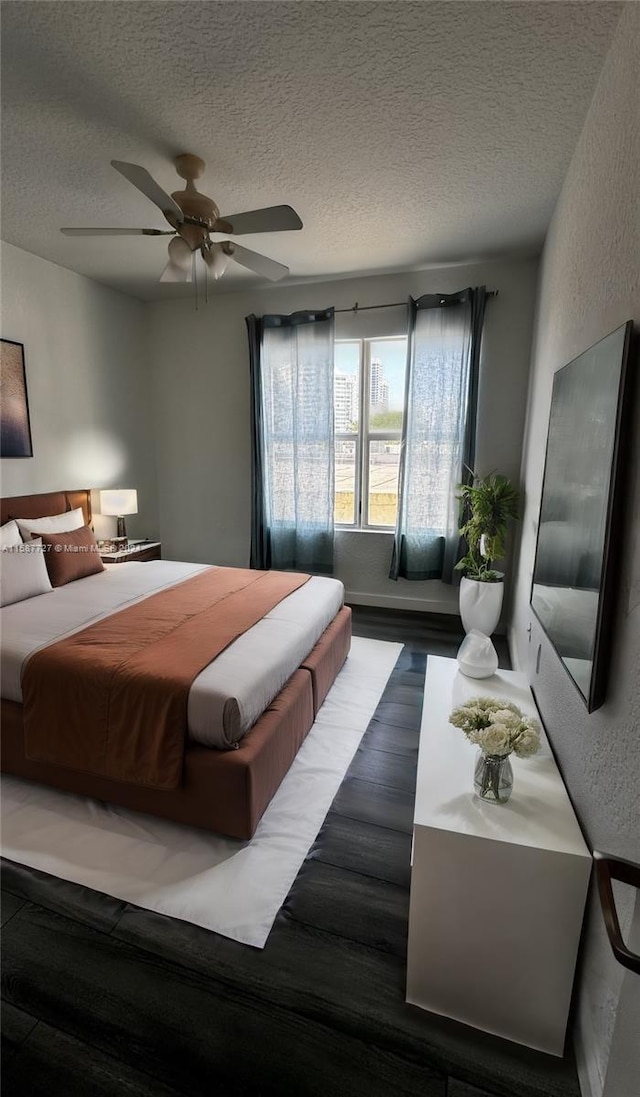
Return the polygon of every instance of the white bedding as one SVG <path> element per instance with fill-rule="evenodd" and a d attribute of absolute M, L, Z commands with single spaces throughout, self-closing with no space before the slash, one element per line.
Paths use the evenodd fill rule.
<path fill-rule="evenodd" d="M 197 676 L 188 695 L 188 726 L 190 738 L 206 745 L 223 749 L 233 746 L 257 719 L 307 655 L 343 604 L 344 590 L 341 581 L 313 576 L 306 584 L 278 604 L 269 614 L 235 641 Z M 24 663 L 35 651 L 153 593 L 176 584 L 203 570 L 205 566 L 171 561 L 123 562 L 107 567 L 104 572 L 81 579 L 50 592 L 3 608 L 0 659 L 2 698 L 22 702 L 21 681 Z"/>

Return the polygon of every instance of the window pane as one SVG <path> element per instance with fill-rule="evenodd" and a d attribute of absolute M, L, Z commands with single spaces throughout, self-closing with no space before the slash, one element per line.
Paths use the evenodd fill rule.
<path fill-rule="evenodd" d="M 336 433 L 347 432 L 357 433 L 359 421 L 359 378 L 360 342 L 344 342 L 335 344 L 334 373 L 334 406 L 335 428 Z"/>
<path fill-rule="evenodd" d="M 400 455 L 400 439 L 396 441 L 371 440 L 370 444 L 369 477 L 368 524 L 372 526 L 395 526 L 398 506 L 398 479 Z"/>
<path fill-rule="evenodd" d="M 407 344 L 406 338 L 372 340 L 370 344 L 370 375 L 369 380 L 370 402 L 370 418 L 369 427 L 371 431 L 382 430 L 401 430 L 404 404 L 405 375 Z"/>
<path fill-rule="evenodd" d="M 356 464 L 356 441 L 336 440 L 335 445 L 335 516 L 334 520 L 336 524 L 348 524 L 353 525 L 355 521 L 355 486 Z"/>

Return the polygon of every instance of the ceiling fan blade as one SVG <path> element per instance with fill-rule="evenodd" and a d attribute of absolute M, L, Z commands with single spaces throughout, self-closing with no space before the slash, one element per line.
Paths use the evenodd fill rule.
<path fill-rule="evenodd" d="M 214 231 L 229 232 L 228 224 L 232 226 L 231 231 L 234 235 L 243 234 L 301 229 L 303 225 L 301 220 L 293 208 L 287 205 L 280 205 L 233 215 L 226 215 L 218 220 L 227 222 L 227 227 L 216 230 L 214 225 Z"/>
<path fill-rule="evenodd" d="M 161 188 L 144 168 L 138 165 L 112 160 L 110 164 L 166 214 L 170 213 L 178 224 L 183 222 L 185 216 L 176 201 Z"/>
<path fill-rule="evenodd" d="M 169 261 L 160 278 L 160 282 L 181 283 L 189 283 L 192 279 L 193 253 L 187 242 L 176 235 L 169 243 L 168 248 Z"/>
<path fill-rule="evenodd" d="M 234 242 L 229 242 L 225 247 L 225 252 L 231 256 L 238 263 L 260 275 L 274 281 L 280 280 L 290 272 L 288 267 L 251 250 L 242 247 Z"/>
<path fill-rule="evenodd" d="M 60 229 L 61 233 L 70 236 L 123 236 L 144 235 L 151 236 L 174 235 L 174 230 L 143 229 L 131 228 L 70 228 L 66 227 Z"/>

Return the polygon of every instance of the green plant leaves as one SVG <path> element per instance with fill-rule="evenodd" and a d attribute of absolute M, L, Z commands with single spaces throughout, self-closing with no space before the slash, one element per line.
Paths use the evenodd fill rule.
<path fill-rule="evenodd" d="M 492 473 L 482 479 L 472 472 L 473 480 L 468 484 L 459 484 L 457 488 L 461 506 L 461 525 L 458 533 L 467 541 L 467 553 L 456 565 L 456 570 L 462 571 L 467 578 L 488 582 L 497 582 L 501 576 L 491 567 L 494 561 L 503 557 L 506 551 L 506 539 L 509 521 L 519 517 L 519 493 L 508 478 L 498 473 Z"/>

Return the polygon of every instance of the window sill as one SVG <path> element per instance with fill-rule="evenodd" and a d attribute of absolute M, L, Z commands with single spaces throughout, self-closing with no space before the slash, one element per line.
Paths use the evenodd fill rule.
<path fill-rule="evenodd" d="M 375 528 L 362 528 L 347 526 L 334 526 L 335 534 L 352 534 L 372 535 L 394 537 L 395 533 L 394 529 L 384 528 L 377 529 Z"/>

